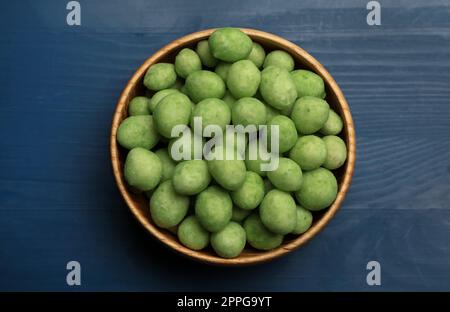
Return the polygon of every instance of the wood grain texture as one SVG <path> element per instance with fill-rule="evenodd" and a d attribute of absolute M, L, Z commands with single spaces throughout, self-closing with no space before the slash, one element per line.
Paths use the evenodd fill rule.
<path fill-rule="evenodd" d="M 253 41 L 260 43 L 268 51 L 279 49 L 284 50 L 292 55 L 296 63 L 296 67 L 310 70 L 320 75 L 325 83 L 327 95 L 326 100 L 330 105 L 341 117 L 344 123 L 343 136 L 347 146 L 348 152 L 346 164 L 336 172 L 339 188 L 337 196 L 333 203 L 326 211 L 314 214 L 314 223 L 308 231 L 294 238 L 286 238 L 280 247 L 267 251 L 258 251 L 248 247 L 236 258 L 228 259 L 217 256 L 213 251 L 209 249 L 198 251 L 191 250 L 180 243 L 175 235 L 166 230 L 158 228 L 153 222 L 149 214 L 148 201 L 143 194 L 136 194 L 129 190 L 123 175 L 123 167 L 126 152 L 118 146 L 116 135 L 119 125 L 127 116 L 129 102 L 136 96 L 143 94 L 142 82 L 147 69 L 154 64 L 161 62 L 173 62 L 174 56 L 182 49 L 187 47 L 192 48 L 197 42 L 208 38 L 215 29 L 209 29 L 193 33 L 175 40 L 162 48 L 144 62 L 137 70 L 124 88 L 117 104 L 112 123 L 110 143 L 111 160 L 114 174 L 118 187 L 125 201 L 133 214 L 142 225 L 157 239 L 167 246 L 186 256 L 199 261 L 213 264 L 230 266 L 239 265 L 249 265 L 269 261 L 284 255 L 298 248 L 306 243 L 322 230 L 335 214 L 341 205 L 349 188 L 353 174 L 355 162 L 356 150 L 355 131 L 350 110 L 343 94 L 336 82 L 321 64 L 305 51 L 296 45 L 278 36 L 257 30 L 251 29 L 240 29 L 251 37 Z"/>

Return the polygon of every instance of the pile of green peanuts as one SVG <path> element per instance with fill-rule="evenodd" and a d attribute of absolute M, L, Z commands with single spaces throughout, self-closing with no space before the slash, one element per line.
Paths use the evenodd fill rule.
<path fill-rule="evenodd" d="M 129 116 L 122 121 L 117 132 L 118 143 L 128 151 L 124 167 L 124 177 L 132 190 L 148 195 L 150 213 L 153 223 L 176 234 L 181 244 L 193 250 L 202 250 L 210 245 L 217 255 L 226 258 L 238 257 L 246 245 L 259 250 L 271 250 L 281 245 L 285 236 L 299 235 L 307 231 L 313 223 L 313 213 L 329 207 L 337 196 L 338 184 L 333 171 L 345 163 L 347 155 L 346 143 L 338 136 L 343 128 L 342 118 L 327 104 L 324 82 L 319 75 L 304 69 L 296 69 L 293 57 L 285 51 L 275 50 L 268 53 L 263 47 L 237 28 L 222 28 L 214 31 L 208 39 L 199 42 L 195 47 L 181 49 L 176 56 L 174 62 L 153 64 L 146 73 L 143 82 L 147 90 L 146 95 L 133 98 L 128 107 Z M 179 161 L 172 158 L 171 147 L 180 138 L 172 136 L 172 127 L 183 124 L 191 132 L 193 117 L 202 117 L 204 125 L 217 125 L 224 129 L 228 125 L 279 125 L 279 167 L 272 171 L 262 171 L 260 165 L 265 162 L 258 153 L 256 159 L 235 159 L 214 160 L 196 159 Z M 208 140 L 202 137 L 202 146 Z"/>

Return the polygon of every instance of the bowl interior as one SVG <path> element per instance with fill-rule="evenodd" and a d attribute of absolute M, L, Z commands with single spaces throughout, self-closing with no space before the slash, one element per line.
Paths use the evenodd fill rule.
<path fill-rule="evenodd" d="M 210 248 L 200 251 L 194 251 L 187 248 L 178 242 L 176 235 L 167 230 L 158 228 L 153 222 L 150 217 L 148 200 L 144 194 L 135 194 L 127 185 L 123 176 L 123 166 L 127 151 L 116 143 L 116 134 L 117 128 L 122 120 L 127 117 L 128 104 L 133 97 L 140 95 L 149 94 L 143 85 L 143 78 L 148 67 L 155 63 L 164 62 L 173 63 L 176 55 L 183 48 L 194 48 L 198 41 L 208 38 L 213 29 L 195 33 L 181 38 L 171 43 L 160 50 L 151 57 L 137 70 L 124 89 L 117 105 L 112 127 L 111 140 L 111 152 L 113 168 L 116 181 L 122 194 L 130 209 L 142 225 L 162 242 L 182 254 L 201 261 L 221 265 L 244 265 L 267 261 L 280 256 L 304 244 L 319 232 L 334 215 L 342 202 L 350 183 L 353 172 L 355 153 L 355 143 L 353 123 L 347 103 L 339 87 L 323 66 L 305 51 L 294 44 L 277 36 L 263 32 L 249 29 L 243 29 L 254 41 L 259 43 L 265 48 L 266 52 L 276 49 L 284 50 L 292 55 L 296 63 L 295 69 L 308 69 L 320 75 L 324 80 L 326 87 L 326 100 L 330 105 L 341 117 L 344 123 L 344 128 L 340 135 L 347 145 L 348 151 L 347 161 L 342 167 L 334 171 L 339 185 L 338 195 L 331 207 L 323 211 L 313 213 L 314 219 L 312 226 L 307 232 L 301 235 L 287 235 L 280 247 L 270 251 L 259 251 L 247 246 L 239 257 L 232 259 L 225 259 L 217 256 Z"/>

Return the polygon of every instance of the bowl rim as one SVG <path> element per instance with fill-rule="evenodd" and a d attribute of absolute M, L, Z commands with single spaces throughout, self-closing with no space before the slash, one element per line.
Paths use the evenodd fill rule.
<path fill-rule="evenodd" d="M 317 222 L 306 232 L 274 249 L 267 251 L 257 251 L 250 256 L 228 259 L 189 249 L 174 239 L 170 239 L 158 228 L 150 222 L 141 212 L 137 205 L 132 199 L 129 191 L 126 186 L 119 160 L 119 150 L 116 138 L 116 133 L 123 115 L 123 107 L 127 105 L 126 100 L 130 92 L 135 87 L 150 65 L 157 62 L 169 52 L 176 49 L 181 45 L 185 46 L 208 38 L 216 28 L 212 28 L 195 32 L 181 37 L 167 44 L 147 59 L 134 73 L 121 93 L 114 112 L 111 128 L 110 145 L 110 154 L 115 180 L 122 196 L 133 215 L 141 225 L 164 245 L 189 258 L 205 263 L 228 266 L 248 265 L 267 262 L 283 256 L 305 244 L 318 234 L 334 216 L 340 207 L 350 186 L 354 170 L 356 155 L 356 141 L 354 124 L 348 104 L 339 86 L 323 65 L 307 52 L 295 44 L 283 38 L 273 34 L 258 30 L 246 28 L 239 28 L 257 42 L 268 41 L 281 48 L 295 54 L 312 68 L 323 78 L 335 95 L 337 103 L 341 110 L 348 152 L 345 168 L 336 199 Z"/>

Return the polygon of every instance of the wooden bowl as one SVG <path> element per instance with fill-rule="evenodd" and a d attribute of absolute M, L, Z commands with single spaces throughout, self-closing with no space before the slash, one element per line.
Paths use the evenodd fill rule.
<path fill-rule="evenodd" d="M 118 101 L 113 118 L 110 141 L 111 159 L 115 178 L 119 189 L 130 210 L 136 218 L 151 234 L 165 245 L 181 254 L 205 263 L 229 266 L 255 264 L 272 260 L 288 253 L 300 247 L 313 238 L 333 217 L 342 203 L 351 182 L 354 169 L 356 148 L 354 126 L 348 105 L 340 88 L 325 68 L 313 57 L 295 44 L 275 35 L 252 29 L 241 29 L 255 41 L 259 43 L 268 51 L 276 49 L 284 50 L 292 55 L 296 63 L 296 68 L 303 68 L 313 71 L 322 77 L 326 85 L 327 101 L 330 105 L 341 117 L 344 123 L 344 128 L 341 134 L 347 145 L 348 153 L 346 163 L 340 169 L 335 172 L 338 181 L 339 189 L 336 200 L 328 209 L 314 214 L 314 222 L 310 229 L 300 236 L 287 236 L 281 246 L 269 251 L 259 251 L 247 246 L 239 257 L 231 259 L 225 259 L 218 256 L 209 248 L 202 251 L 194 251 L 185 247 L 180 243 L 175 235 L 168 231 L 158 228 L 150 218 L 148 199 L 144 196 L 133 193 L 126 184 L 123 174 L 123 167 L 126 151 L 119 146 L 116 141 L 116 132 L 122 120 L 127 117 L 128 104 L 133 97 L 144 94 L 143 78 L 148 68 L 155 63 L 164 62 L 173 62 L 177 52 L 186 47 L 194 48 L 197 42 L 208 38 L 215 29 L 209 29 L 190 34 L 176 40 L 165 46 L 144 62 L 136 71 L 125 87 Z"/>

